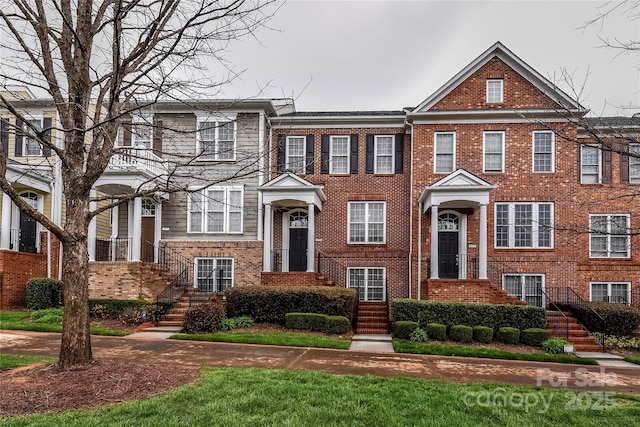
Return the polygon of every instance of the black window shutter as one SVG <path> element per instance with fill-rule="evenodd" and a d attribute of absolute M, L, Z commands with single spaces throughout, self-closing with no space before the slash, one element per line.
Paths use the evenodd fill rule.
<path fill-rule="evenodd" d="M 629 145 L 623 144 L 620 147 L 620 179 L 622 184 L 629 184 L 629 177 L 630 173 L 629 168 L 629 157 L 628 153 L 629 149 Z"/>
<path fill-rule="evenodd" d="M 277 163 L 276 167 L 278 172 L 283 172 L 285 169 L 286 157 L 285 159 L 286 149 L 286 135 L 278 135 L 277 156 Z"/>
<path fill-rule="evenodd" d="M 9 125 L 7 120 L 3 118 L 0 122 L 0 137 L 2 148 L 6 156 L 8 156 L 8 135 Z"/>
<path fill-rule="evenodd" d="M 612 150 L 608 147 L 603 150 L 602 149 L 603 169 L 602 183 L 609 184 L 612 182 Z"/>
<path fill-rule="evenodd" d="M 16 118 L 15 144 L 15 156 L 18 157 L 22 157 L 23 140 L 24 136 L 23 135 L 22 129 L 23 123 L 20 119 Z"/>
<path fill-rule="evenodd" d="M 48 117 L 43 119 L 43 137 L 46 142 L 51 142 L 52 129 L 52 118 Z M 43 157 L 51 157 L 51 147 L 43 144 Z"/>
<path fill-rule="evenodd" d="M 352 134 L 350 138 L 350 174 L 358 174 L 358 134 Z"/>
<path fill-rule="evenodd" d="M 314 134 L 309 134 L 306 138 L 306 154 L 305 158 L 306 170 L 306 174 L 314 174 Z"/>
<path fill-rule="evenodd" d="M 153 151 L 156 156 L 162 157 L 162 153 L 163 149 L 162 147 L 163 139 L 163 121 L 160 119 L 154 117 L 153 124 L 153 134 L 152 141 Z"/>
<path fill-rule="evenodd" d="M 329 135 L 321 135 L 321 174 L 329 174 Z"/>
<path fill-rule="evenodd" d="M 577 182 L 581 184 L 581 176 L 582 174 L 581 167 L 582 145 L 578 144 L 577 147 Z"/>
<path fill-rule="evenodd" d="M 403 160 L 404 134 L 395 134 L 395 174 L 399 174 L 403 173 Z"/>
<path fill-rule="evenodd" d="M 366 137 L 366 174 L 374 174 L 374 134 L 367 134 Z"/>

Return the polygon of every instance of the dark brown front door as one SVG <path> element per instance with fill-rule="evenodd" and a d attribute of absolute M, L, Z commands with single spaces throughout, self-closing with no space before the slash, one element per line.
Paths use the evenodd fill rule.
<path fill-rule="evenodd" d="M 458 252 L 459 248 L 458 241 L 458 232 L 450 232 L 442 231 L 438 233 L 438 273 L 440 278 L 458 278 L 458 268 L 459 256 Z"/>
<path fill-rule="evenodd" d="M 154 247 L 153 245 L 154 241 L 155 221 L 155 217 L 142 217 L 141 230 L 141 260 L 144 262 L 154 262 Z"/>
<path fill-rule="evenodd" d="M 289 261 L 289 271 L 306 271 L 307 263 L 307 228 L 290 228 Z"/>

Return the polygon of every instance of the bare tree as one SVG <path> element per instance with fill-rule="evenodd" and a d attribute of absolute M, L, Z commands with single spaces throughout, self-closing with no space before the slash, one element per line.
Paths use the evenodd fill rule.
<path fill-rule="evenodd" d="M 229 43 L 241 37 L 250 36 L 267 21 L 273 12 L 272 0 L 53 0 L 7 0 L 0 3 L 0 15 L 3 26 L 2 42 L 3 54 L 0 76 L 4 85 L 15 84 L 27 85 L 51 98 L 58 115 L 58 124 L 42 129 L 32 125 L 13 99 L 0 95 L 1 105 L 22 123 L 23 128 L 15 131 L 28 134 L 52 154 L 60 164 L 65 210 L 64 224 L 59 225 L 27 204 L 7 180 L 7 153 L 0 149 L 0 187 L 20 209 L 34 218 L 61 240 L 63 251 L 64 304 L 65 309 L 59 367 L 65 369 L 87 366 L 92 362 L 88 306 L 88 226 L 93 217 L 111 206 L 159 190 L 150 186 L 140 186 L 134 193 L 123 195 L 95 210 L 90 209 L 91 189 L 117 151 L 116 141 L 119 129 L 129 114 L 153 106 L 158 100 L 194 98 L 194 94 L 209 93 L 234 74 L 222 56 Z M 180 191 L 179 166 L 190 165 L 190 161 L 176 156 L 164 180 L 164 191 Z M 226 67 L 227 74 L 218 80 L 207 78 L 207 68 L 213 63 Z M 238 169 L 237 175 L 255 173 L 255 157 Z M 60 137 L 50 139 L 52 131 Z"/>
<path fill-rule="evenodd" d="M 600 7 L 597 15 L 592 19 L 586 22 L 582 29 L 598 26 L 604 26 L 607 20 L 613 15 L 620 15 L 631 21 L 640 21 L 640 1 L 636 0 L 624 0 L 622 1 L 609 1 Z M 620 53 L 631 52 L 638 52 L 640 49 L 640 39 L 629 39 L 617 37 L 612 38 L 599 36 L 605 47 L 620 51 Z"/>

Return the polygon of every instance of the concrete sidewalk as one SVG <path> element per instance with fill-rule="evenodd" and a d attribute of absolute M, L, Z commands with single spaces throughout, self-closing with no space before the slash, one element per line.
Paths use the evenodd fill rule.
<path fill-rule="evenodd" d="M 608 391 L 640 395 L 640 369 L 620 367 L 609 367 L 469 358 L 323 349 L 184 341 L 149 338 L 132 339 L 120 337 L 92 336 L 93 356 L 100 361 L 119 360 L 134 363 L 154 363 L 175 365 L 177 370 L 182 365 L 233 367 L 255 367 L 321 371 L 334 374 L 343 374 L 416 377 L 462 383 L 520 384 L 534 386 L 557 387 L 559 377 L 566 380 L 566 387 L 586 391 Z M 0 331 L 0 352 L 9 354 L 58 356 L 61 334 L 15 331 Z"/>

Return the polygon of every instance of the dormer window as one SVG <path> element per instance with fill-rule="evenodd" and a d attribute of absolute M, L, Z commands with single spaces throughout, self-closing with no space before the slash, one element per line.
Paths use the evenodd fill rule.
<path fill-rule="evenodd" d="M 503 103 L 503 79 L 487 79 L 486 93 L 487 95 L 487 103 Z"/>

